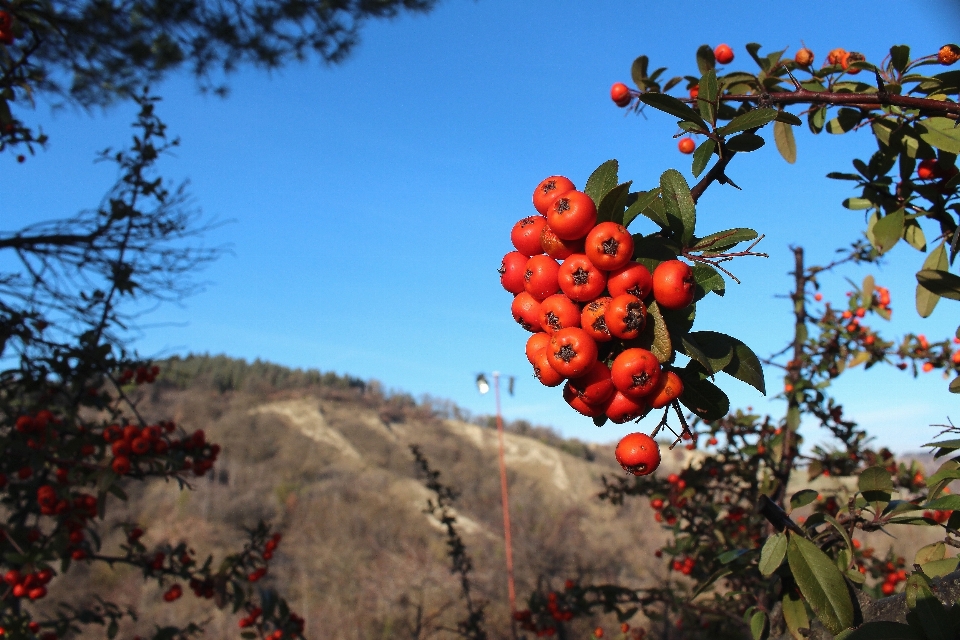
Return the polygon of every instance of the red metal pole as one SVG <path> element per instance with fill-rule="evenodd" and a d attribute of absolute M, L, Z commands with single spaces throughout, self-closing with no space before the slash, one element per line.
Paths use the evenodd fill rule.
<path fill-rule="evenodd" d="M 499 449 L 499 466 L 501 485 L 502 504 L 508 580 L 508 593 L 511 616 L 511 626 L 513 622 L 513 614 L 516 610 L 511 531 L 506 470 L 504 456 L 504 443 L 503 424 L 500 401 L 499 372 L 493 372 Z"/>

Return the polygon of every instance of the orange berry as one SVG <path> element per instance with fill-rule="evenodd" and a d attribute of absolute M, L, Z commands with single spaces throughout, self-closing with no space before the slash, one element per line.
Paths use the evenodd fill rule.
<path fill-rule="evenodd" d="M 682 138 L 678 143 L 678 148 L 681 153 L 686 154 L 692 154 L 696 147 L 695 141 L 691 138 Z"/>

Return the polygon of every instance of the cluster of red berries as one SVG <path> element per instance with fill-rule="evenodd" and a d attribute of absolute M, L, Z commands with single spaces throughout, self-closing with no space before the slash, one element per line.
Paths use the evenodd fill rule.
<path fill-rule="evenodd" d="M 666 524 L 671 526 L 675 524 L 679 516 L 679 510 L 686 506 L 687 502 L 687 498 L 682 495 L 686 487 L 686 482 L 676 474 L 669 474 L 667 478 L 667 482 L 670 487 L 667 494 L 664 498 L 659 497 L 654 497 L 650 502 L 650 506 L 655 512 L 654 517 L 657 522 L 666 522 Z"/>
<path fill-rule="evenodd" d="M 648 304 L 654 301 L 663 309 L 680 309 L 692 304 L 695 292 L 692 268 L 677 259 L 660 263 L 652 274 L 644 265 L 633 262 L 634 239 L 624 226 L 610 221 L 597 223 L 597 208 L 590 196 L 576 189 L 570 179 L 557 175 L 543 180 L 533 193 L 533 203 L 539 214 L 518 221 L 510 234 L 515 250 L 505 255 L 499 270 L 503 287 L 515 296 L 510 309 L 515 320 L 525 329 L 533 333 L 525 348 L 536 378 L 545 386 L 558 386 L 566 380 L 563 395 L 568 404 L 583 415 L 595 418 L 603 416 L 618 424 L 644 416 L 650 409 L 667 406 L 681 394 L 683 385 L 675 372 L 662 370 L 660 362 L 650 350 L 634 346 L 646 326 Z"/>
<path fill-rule="evenodd" d="M 13 16 L 8 11 L 0 10 L 0 43 L 7 45 L 11 45 L 14 41 L 15 37 L 13 30 Z"/>
<path fill-rule="evenodd" d="M 210 470 L 218 457 L 220 450 L 219 445 L 206 443 L 203 429 L 195 431 L 192 435 L 178 440 L 168 438 L 163 434 L 173 432 L 177 426 L 172 422 L 162 422 L 157 425 L 153 425 L 141 428 L 137 425 L 129 424 L 121 428 L 119 425 L 111 425 L 104 429 L 103 437 L 110 444 L 113 457 L 111 468 L 119 475 L 129 474 L 133 468 L 133 461 L 136 457 L 163 456 L 171 449 L 183 450 L 190 455 L 184 459 L 182 470 L 192 469 L 195 475 L 202 476 Z"/>
<path fill-rule="evenodd" d="M 695 560 L 691 557 L 688 556 L 682 559 L 678 558 L 673 561 L 671 566 L 673 570 L 688 576 L 691 574 L 696 564 Z"/>
<path fill-rule="evenodd" d="M 59 637 L 56 633 L 50 632 L 39 634 L 41 627 L 40 623 L 31 620 L 26 626 L 27 630 L 33 635 L 38 637 L 39 640 L 55 640 Z M 7 636 L 7 631 L 4 627 L 0 627 L 0 637 Z"/>
<path fill-rule="evenodd" d="M 960 172 L 955 164 L 950 165 L 946 165 L 935 158 L 929 158 L 921 161 L 918 165 L 916 171 L 917 179 L 926 182 L 932 182 L 939 181 L 939 187 L 942 192 L 946 193 L 949 189 L 949 184 L 954 177 Z"/>
<path fill-rule="evenodd" d="M 946 523 L 950 518 L 953 512 L 952 510 L 927 510 L 923 512 L 923 517 L 934 521 L 941 525 Z"/>
<path fill-rule="evenodd" d="M 273 554 L 282 539 L 282 535 L 278 532 L 266 541 L 262 555 L 264 562 L 268 562 L 272 559 Z M 257 582 L 266 575 L 267 571 L 266 565 L 258 567 L 246 576 L 249 582 Z"/>
<path fill-rule="evenodd" d="M 154 383 L 160 371 L 159 366 L 154 365 L 150 367 L 140 366 L 135 369 L 124 369 L 119 376 L 117 380 L 119 385 L 124 385 L 133 380 L 137 385 Z"/>
<path fill-rule="evenodd" d="M 262 608 L 258 607 L 254 607 L 247 616 L 238 621 L 238 626 L 241 628 L 245 628 L 256 625 L 258 619 L 262 613 Z"/>
<path fill-rule="evenodd" d="M 850 68 L 852 62 L 862 62 L 866 60 L 865 56 L 861 53 L 857 52 L 849 52 L 842 48 L 835 48 L 828 53 L 826 63 L 829 65 L 835 65 L 840 66 L 842 70 L 852 75 L 859 74 L 860 68 Z"/>
<path fill-rule="evenodd" d="M 18 570 L 12 569 L 4 574 L 3 580 L 9 587 L 8 593 L 14 598 L 28 598 L 32 600 L 39 600 L 47 595 L 46 585 L 51 581 L 54 575 L 52 570 L 45 568 L 35 572 L 22 573 Z"/>

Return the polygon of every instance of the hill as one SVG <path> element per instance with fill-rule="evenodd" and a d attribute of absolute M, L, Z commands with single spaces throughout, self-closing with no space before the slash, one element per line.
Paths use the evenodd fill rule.
<path fill-rule="evenodd" d="M 488 603 L 487 626 L 491 638 L 509 638 L 509 627 L 496 434 L 487 417 L 472 417 L 448 402 L 387 393 L 375 382 L 222 357 L 193 356 L 165 361 L 157 384 L 138 390 L 140 411 L 148 421 L 171 418 L 189 432 L 201 428 L 223 448 L 216 470 L 194 482 L 193 491 L 181 491 L 175 483 L 144 485 L 111 512 L 105 548 L 120 544 L 119 522 L 135 522 L 146 529 L 145 544 L 190 540 L 201 557 L 212 552 L 215 562 L 240 541 L 242 528 L 267 519 L 284 531 L 284 540 L 263 584 L 279 588 L 306 619 L 306 637 L 351 639 L 452 637 L 448 630 L 464 616 L 439 523 L 424 512 L 430 493 L 417 477 L 409 446 L 418 444 L 443 482 L 461 492 L 456 504 L 458 525 L 474 563 L 474 589 Z M 609 447 L 563 439 L 548 429 L 514 422 L 505 436 L 518 597 L 528 594 L 539 582 L 560 589 L 566 579 L 641 586 L 659 580 L 660 563 L 651 563 L 652 553 L 665 539 L 645 505 L 614 507 L 597 499 L 602 475 L 621 474 Z M 109 598 L 135 608 L 160 625 L 188 612 L 203 620 L 210 603 L 189 596 L 168 605 L 133 572 L 120 569 L 88 575 Z M 236 617 L 219 611 L 211 621 L 209 637 L 237 637 Z M 683 454 L 667 454 L 666 467 L 678 467 Z M 72 602 L 88 598 L 84 589 L 65 594 Z M 121 638 L 148 631 L 128 624 Z M 601 620 L 582 621 L 582 638 Z"/>

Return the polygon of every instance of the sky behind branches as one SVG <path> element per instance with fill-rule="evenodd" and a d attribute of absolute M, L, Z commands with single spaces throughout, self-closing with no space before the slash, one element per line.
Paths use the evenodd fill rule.
<path fill-rule="evenodd" d="M 342 66 L 294 65 L 272 75 L 248 68 L 232 76 L 227 100 L 199 95 L 191 79 L 182 74 L 153 89 L 164 98 L 158 113 L 183 142 L 175 157 L 161 162 L 165 176 L 190 179 L 194 200 L 208 216 L 231 221 L 207 237 L 210 245 L 229 244 L 232 250 L 199 277 L 209 282 L 204 292 L 145 317 L 146 330 L 136 346 L 144 356 L 210 352 L 378 379 L 389 389 L 450 399 L 476 413 L 493 412 L 493 398 L 476 394 L 474 374 L 496 370 L 517 376 L 516 395 L 504 397 L 504 412 L 585 440 L 615 441 L 632 425 L 595 426 L 562 403 L 559 389 L 544 389 L 533 379 L 522 349 L 528 335 L 514 323 L 496 271 L 515 221 L 534 212 L 529 198 L 539 180 L 562 173 L 582 187 L 591 171 L 608 158 L 619 159 L 622 179 L 649 190 L 666 168 L 678 167 L 691 182 L 689 158 L 676 152 L 676 120 L 659 112 L 628 116 L 608 99 L 611 82 L 629 80 L 630 63 L 641 53 L 673 75 L 696 75 L 694 52 L 701 43 L 730 43 L 737 57 L 728 68 L 754 68 L 743 45 L 759 41 L 766 51 L 810 46 L 819 65 L 834 46 L 859 51 L 877 63 L 893 44 L 907 43 L 924 55 L 960 38 L 960 5 L 953 0 L 849 2 L 824 11 L 823 6 L 743 2 L 715 12 L 699 2 L 445 0 L 431 15 L 367 24 L 356 52 Z M 780 297 L 791 285 L 792 245 L 805 246 L 809 263 L 825 263 L 863 232 L 863 213 L 842 209 L 850 184 L 824 179 L 828 170 L 848 171 L 853 157 L 868 157 L 874 144 L 869 134 L 813 137 L 803 126 L 798 132 L 798 162 L 788 166 L 772 146 L 736 158 L 728 173 L 744 191 L 714 184 L 697 207 L 700 233 L 745 225 L 767 235 L 759 247 L 770 258 L 743 258 L 727 265 L 743 282 L 698 305 L 697 328 L 726 332 L 748 343 L 761 357 L 781 348 L 791 336 L 790 302 Z M 6 230 L 95 206 L 115 178 L 111 165 L 91 163 L 96 151 L 125 144 L 135 110 L 131 104 L 100 112 L 51 111 L 41 103 L 35 113 L 52 139 L 48 149 L 19 166 L 8 157 L 0 177 L 0 227 Z M 935 433 L 928 425 L 959 417 L 957 400 L 936 373 L 916 379 L 889 367 L 853 371 L 834 386 L 835 395 L 881 442 L 901 451 L 915 449 Z M 935 340 L 951 335 L 960 318 L 958 304 L 942 303 L 931 319 L 920 321 L 913 308 L 914 278 L 923 256 L 901 242 L 883 267 L 850 267 L 822 280 L 825 297 L 841 305 L 849 283 L 871 273 L 892 292 L 893 322 L 871 321 L 888 337 L 914 329 Z M 785 405 L 725 376 L 719 381 L 733 404 L 781 415 Z M 766 382 L 771 396 L 783 386 L 777 371 L 769 369 Z M 630 230 L 649 234 L 653 224 L 640 219 Z M 808 443 L 822 437 L 807 425 Z"/>

